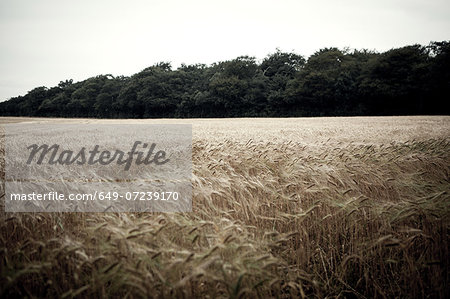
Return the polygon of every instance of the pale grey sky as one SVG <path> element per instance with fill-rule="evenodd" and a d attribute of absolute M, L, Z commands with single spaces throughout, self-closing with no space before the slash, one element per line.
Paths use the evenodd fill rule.
<path fill-rule="evenodd" d="M 99 74 L 130 75 L 160 61 L 171 61 L 174 69 L 182 63 L 210 63 L 234 58 L 241 55 L 250 55 L 261 59 L 278 48 L 307 56 L 324 47 L 347 47 L 360 49 L 364 48 L 381 51 L 414 43 L 427 44 L 431 41 L 450 40 L 450 0 L 229 0 L 225 1 L 203 0 L 80 0 L 76 1 L 56 0 L 0 0 L 0 101 L 25 93 L 38 86 L 56 86 L 61 80 L 70 79 L 80 81 Z"/>

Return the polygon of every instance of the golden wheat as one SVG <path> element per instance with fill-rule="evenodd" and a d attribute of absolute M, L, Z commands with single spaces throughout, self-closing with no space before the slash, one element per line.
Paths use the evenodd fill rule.
<path fill-rule="evenodd" d="M 434 297 L 449 298 L 449 291 L 450 167 L 450 117 L 418 117 L 205 120 L 119 120 L 114 122 L 193 123 L 193 213 L 4 213 L 2 207 L 0 240 L 1 296 L 54 297 L 183 297 L 228 298 L 252 297 Z M 77 122 L 81 120 L 64 120 L 4 118 L 2 122 Z M 94 123 L 107 123 L 111 121 L 83 120 Z"/>

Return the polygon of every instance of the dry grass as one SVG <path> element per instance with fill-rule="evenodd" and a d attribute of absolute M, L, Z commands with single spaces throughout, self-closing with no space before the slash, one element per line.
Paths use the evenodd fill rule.
<path fill-rule="evenodd" d="M 217 120 L 156 120 L 143 122 L 165 123 L 193 123 L 194 212 L 177 214 L 123 213 L 39 213 L 1 213 L 0 256 L 1 296 L 54 297 L 210 297 L 358 297 L 449 297 L 450 159 L 450 117 L 385 117 L 379 118 L 257 119 Z M 67 120 L 10 119 L 4 121 L 48 121 L 63 122 Z M 105 122 L 109 121 L 68 120 L 72 122 Z"/>

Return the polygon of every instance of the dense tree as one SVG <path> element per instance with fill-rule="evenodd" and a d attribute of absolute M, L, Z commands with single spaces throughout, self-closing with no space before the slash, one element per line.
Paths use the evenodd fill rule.
<path fill-rule="evenodd" d="M 326 48 L 315 53 L 309 58 L 303 71 L 297 73 L 296 79 L 290 80 L 287 97 L 288 103 L 291 109 L 301 109 L 296 112 L 305 115 L 338 115 L 343 114 L 342 108 L 347 100 L 346 98 L 355 78 L 351 75 L 350 67 L 352 59 L 350 55 L 336 48 Z"/>
<path fill-rule="evenodd" d="M 326 48 L 319 50 L 307 59 L 295 53 L 288 53 L 277 50 L 259 62 L 254 57 L 242 56 L 232 60 L 218 62 L 208 66 L 203 64 L 182 65 L 174 71 L 169 62 L 161 62 L 149 67 L 130 77 L 101 75 L 79 82 L 66 80 L 51 88 L 38 87 L 25 94 L 0 103 L 0 115 L 25 116 L 93 117 L 117 118 L 208 117 L 314 116 L 343 115 L 450 114 L 447 98 L 450 91 L 450 42 L 433 42 L 426 46 L 416 45 L 407 46 L 379 53 L 373 51 Z"/>
<path fill-rule="evenodd" d="M 425 112 L 433 114 L 436 113 L 447 113 L 450 109 L 448 98 L 450 91 L 450 41 L 444 41 L 442 42 L 432 42 L 428 47 L 428 49 L 432 58 L 429 67 L 429 75 L 427 104 L 422 107 Z"/>
<path fill-rule="evenodd" d="M 418 45 L 414 45 L 388 51 L 378 56 L 375 62 L 368 66 L 369 73 L 361 84 L 360 88 L 366 99 L 367 109 L 375 114 L 415 114 L 420 113 L 428 95 L 427 89 L 429 78 L 429 62 L 430 58 L 425 47 Z"/>

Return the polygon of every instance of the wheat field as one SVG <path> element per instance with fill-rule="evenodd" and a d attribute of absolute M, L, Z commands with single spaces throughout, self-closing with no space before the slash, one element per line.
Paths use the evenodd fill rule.
<path fill-rule="evenodd" d="M 0 297 L 133 298 L 249 298 L 334 297 L 367 298 L 405 297 L 424 298 L 448 298 L 450 294 L 449 282 L 450 176 L 450 116 L 419 116 L 415 117 L 378 117 L 263 119 L 120 120 L 1 118 L 0 123 L 185 123 L 193 125 L 192 157 L 193 213 L 4 213 L 4 185 L 2 191 L 0 247 Z M 4 159 L 1 155 L 1 168 L 4 178 Z"/>

